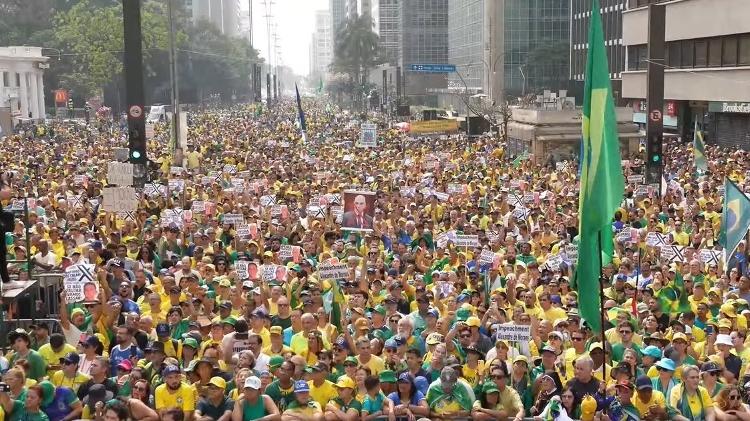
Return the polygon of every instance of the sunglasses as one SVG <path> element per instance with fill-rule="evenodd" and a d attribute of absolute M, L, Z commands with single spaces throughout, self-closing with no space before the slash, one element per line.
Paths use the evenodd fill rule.
<path fill-rule="evenodd" d="M 728 397 L 730 401 L 733 401 L 738 400 L 741 398 L 737 395 L 729 395 L 729 397 Z"/>
<path fill-rule="evenodd" d="M 626 330 L 620 330 L 619 333 L 622 334 L 628 334 L 632 333 L 632 331 Z"/>
<path fill-rule="evenodd" d="M 583 338 L 581 337 L 571 337 L 571 340 L 574 341 L 583 341 Z"/>

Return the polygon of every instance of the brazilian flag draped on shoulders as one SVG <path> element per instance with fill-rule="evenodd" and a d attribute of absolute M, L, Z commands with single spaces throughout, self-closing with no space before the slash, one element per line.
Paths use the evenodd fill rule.
<path fill-rule="evenodd" d="M 610 264 L 613 253 L 613 237 L 611 221 L 623 198 L 624 186 L 615 111 L 600 13 L 599 0 L 593 0 L 589 32 L 589 45 L 585 81 L 582 130 L 583 153 L 582 157 L 579 202 L 579 233 L 578 265 L 576 274 L 581 316 L 595 332 L 601 331 L 600 312 L 600 296 L 593 291 L 599 291 L 599 278 L 602 265 Z"/>
<path fill-rule="evenodd" d="M 725 192 L 719 241 L 725 250 L 725 261 L 728 262 L 740 242 L 744 239 L 747 232 L 750 227 L 750 199 L 729 179 L 725 177 Z"/>

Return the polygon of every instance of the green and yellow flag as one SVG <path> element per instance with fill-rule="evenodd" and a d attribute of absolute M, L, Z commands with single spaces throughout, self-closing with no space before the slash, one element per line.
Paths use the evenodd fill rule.
<path fill-rule="evenodd" d="M 696 170 L 699 174 L 704 174 L 707 170 L 707 161 L 705 155 L 705 146 L 702 131 L 699 129 L 697 120 L 696 122 L 695 120 L 694 129 L 693 151 Z"/>
<path fill-rule="evenodd" d="M 600 314 L 600 295 L 594 291 L 599 291 L 599 279 L 602 265 L 608 264 L 613 253 L 613 238 L 611 221 L 622 200 L 624 191 L 624 179 L 622 171 L 615 110 L 612 92 L 598 0 L 593 0 L 589 32 L 589 46 L 585 82 L 582 131 L 583 149 L 579 199 L 579 241 L 577 277 L 581 317 L 596 331 L 601 331 Z"/>
<path fill-rule="evenodd" d="M 750 199 L 729 179 L 725 177 L 725 192 L 719 240 L 720 244 L 724 247 L 726 261 L 727 263 L 740 242 L 744 239 L 747 232 L 750 227 Z"/>

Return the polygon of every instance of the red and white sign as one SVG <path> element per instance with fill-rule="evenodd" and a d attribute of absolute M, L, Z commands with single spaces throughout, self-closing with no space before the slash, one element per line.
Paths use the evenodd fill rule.
<path fill-rule="evenodd" d="M 133 118 L 140 118 L 143 114 L 143 107 L 139 105 L 133 105 L 129 107 L 129 116 Z"/>
<path fill-rule="evenodd" d="M 662 116 L 662 111 L 655 109 L 650 112 L 649 116 L 651 120 L 652 121 L 657 122 L 662 120 L 663 114 Z"/>

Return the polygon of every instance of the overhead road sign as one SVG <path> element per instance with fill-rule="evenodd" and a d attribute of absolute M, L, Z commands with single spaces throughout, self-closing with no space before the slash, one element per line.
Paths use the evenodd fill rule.
<path fill-rule="evenodd" d="M 456 71 L 456 66 L 452 64 L 410 64 L 409 70 L 413 72 L 438 73 L 451 73 Z"/>

